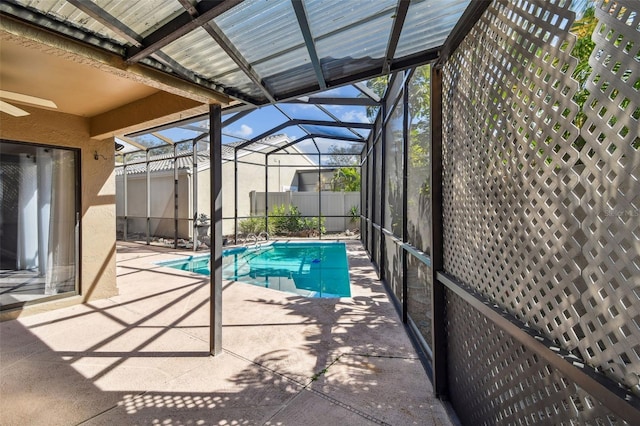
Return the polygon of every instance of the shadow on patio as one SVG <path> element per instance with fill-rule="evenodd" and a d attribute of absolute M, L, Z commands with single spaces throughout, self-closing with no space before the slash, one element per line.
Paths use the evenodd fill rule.
<path fill-rule="evenodd" d="M 208 357 L 208 278 L 156 266 L 154 262 L 192 253 L 118 243 L 118 297 L 0 323 L 2 364 L 0 407 L 4 424 L 308 424 L 449 424 L 443 405 L 433 397 L 428 379 L 393 308 L 359 242 L 348 242 L 353 297 L 340 299 L 307 299 L 240 283 L 225 283 L 223 294 L 223 353 L 216 357 Z"/>

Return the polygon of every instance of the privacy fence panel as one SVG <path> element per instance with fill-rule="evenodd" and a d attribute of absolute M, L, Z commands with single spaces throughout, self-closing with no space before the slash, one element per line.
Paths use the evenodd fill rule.
<path fill-rule="evenodd" d="M 630 393 L 639 391 L 640 364 L 640 143 L 638 121 L 640 114 L 640 3 L 636 1 L 549 1 L 495 0 L 445 65 L 443 83 L 443 201 L 444 272 L 477 291 L 484 298 L 550 340 L 552 346 L 568 352 L 580 366 L 584 364 L 609 377 Z M 609 424 L 617 417 L 597 403 L 598 395 L 591 396 L 505 335 L 499 328 L 482 318 L 459 297 L 447 297 L 447 320 L 450 357 L 448 370 L 454 405 L 464 421 L 476 424 L 543 422 L 548 419 Z"/>

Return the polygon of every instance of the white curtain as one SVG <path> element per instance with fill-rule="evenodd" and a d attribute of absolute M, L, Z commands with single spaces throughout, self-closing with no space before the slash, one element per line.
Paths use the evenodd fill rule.
<path fill-rule="evenodd" d="M 48 239 L 50 219 L 52 177 L 52 157 L 49 149 L 37 148 L 37 158 L 38 200 L 37 204 L 38 214 L 37 232 L 38 236 L 38 268 L 40 276 L 44 276 L 47 269 L 47 258 L 46 254 L 48 250 Z"/>
<path fill-rule="evenodd" d="M 18 210 L 17 269 L 37 270 L 39 275 L 45 277 L 45 295 L 51 295 L 75 290 L 76 270 L 76 206 L 75 155 L 70 151 L 47 148 L 38 148 L 35 155 L 26 153 L 20 154 L 20 178 L 19 183 Z"/>
<path fill-rule="evenodd" d="M 49 231 L 48 236 L 48 245 L 45 294 L 56 294 L 75 290 L 76 235 L 75 180 L 75 165 L 73 152 L 54 149 L 51 174 Z"/>

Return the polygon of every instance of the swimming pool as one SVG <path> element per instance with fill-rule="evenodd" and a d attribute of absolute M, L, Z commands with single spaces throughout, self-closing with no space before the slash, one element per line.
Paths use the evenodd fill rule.
<path fill-rule="evenodd" d="M 223 279 L 244 282 L 254 285 L 309 297 L 333 298 L 338 297 L 350 297 L 350 290 L 348 266 L 345 242 L 273 242 L 256 246 L 231 248 L 223 251 Z M 206 275 L 210 275 L 208 262 L 209 256 L 192 257 L 159 263 L 161 265 Z"/>

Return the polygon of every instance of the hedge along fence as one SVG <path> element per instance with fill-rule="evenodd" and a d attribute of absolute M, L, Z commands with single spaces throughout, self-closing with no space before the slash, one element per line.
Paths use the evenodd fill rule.
<path fill-rule="evenodd" d="M 277 215 L 277 206 L 295 206 L 299 212 L 301 217 L 315 217 L 322 216 L 325 220 L 326 232 L 340 232 L 357 227 L 359 222 L 354 223 L 352 219 L 354 209 L 360 213 L 360 192 L 330 192 L 268 192 L 268 209 L 269 215 Z M 251 216 L 265 216 L 265 192 L 252 191 L 250 194 Z"/>

